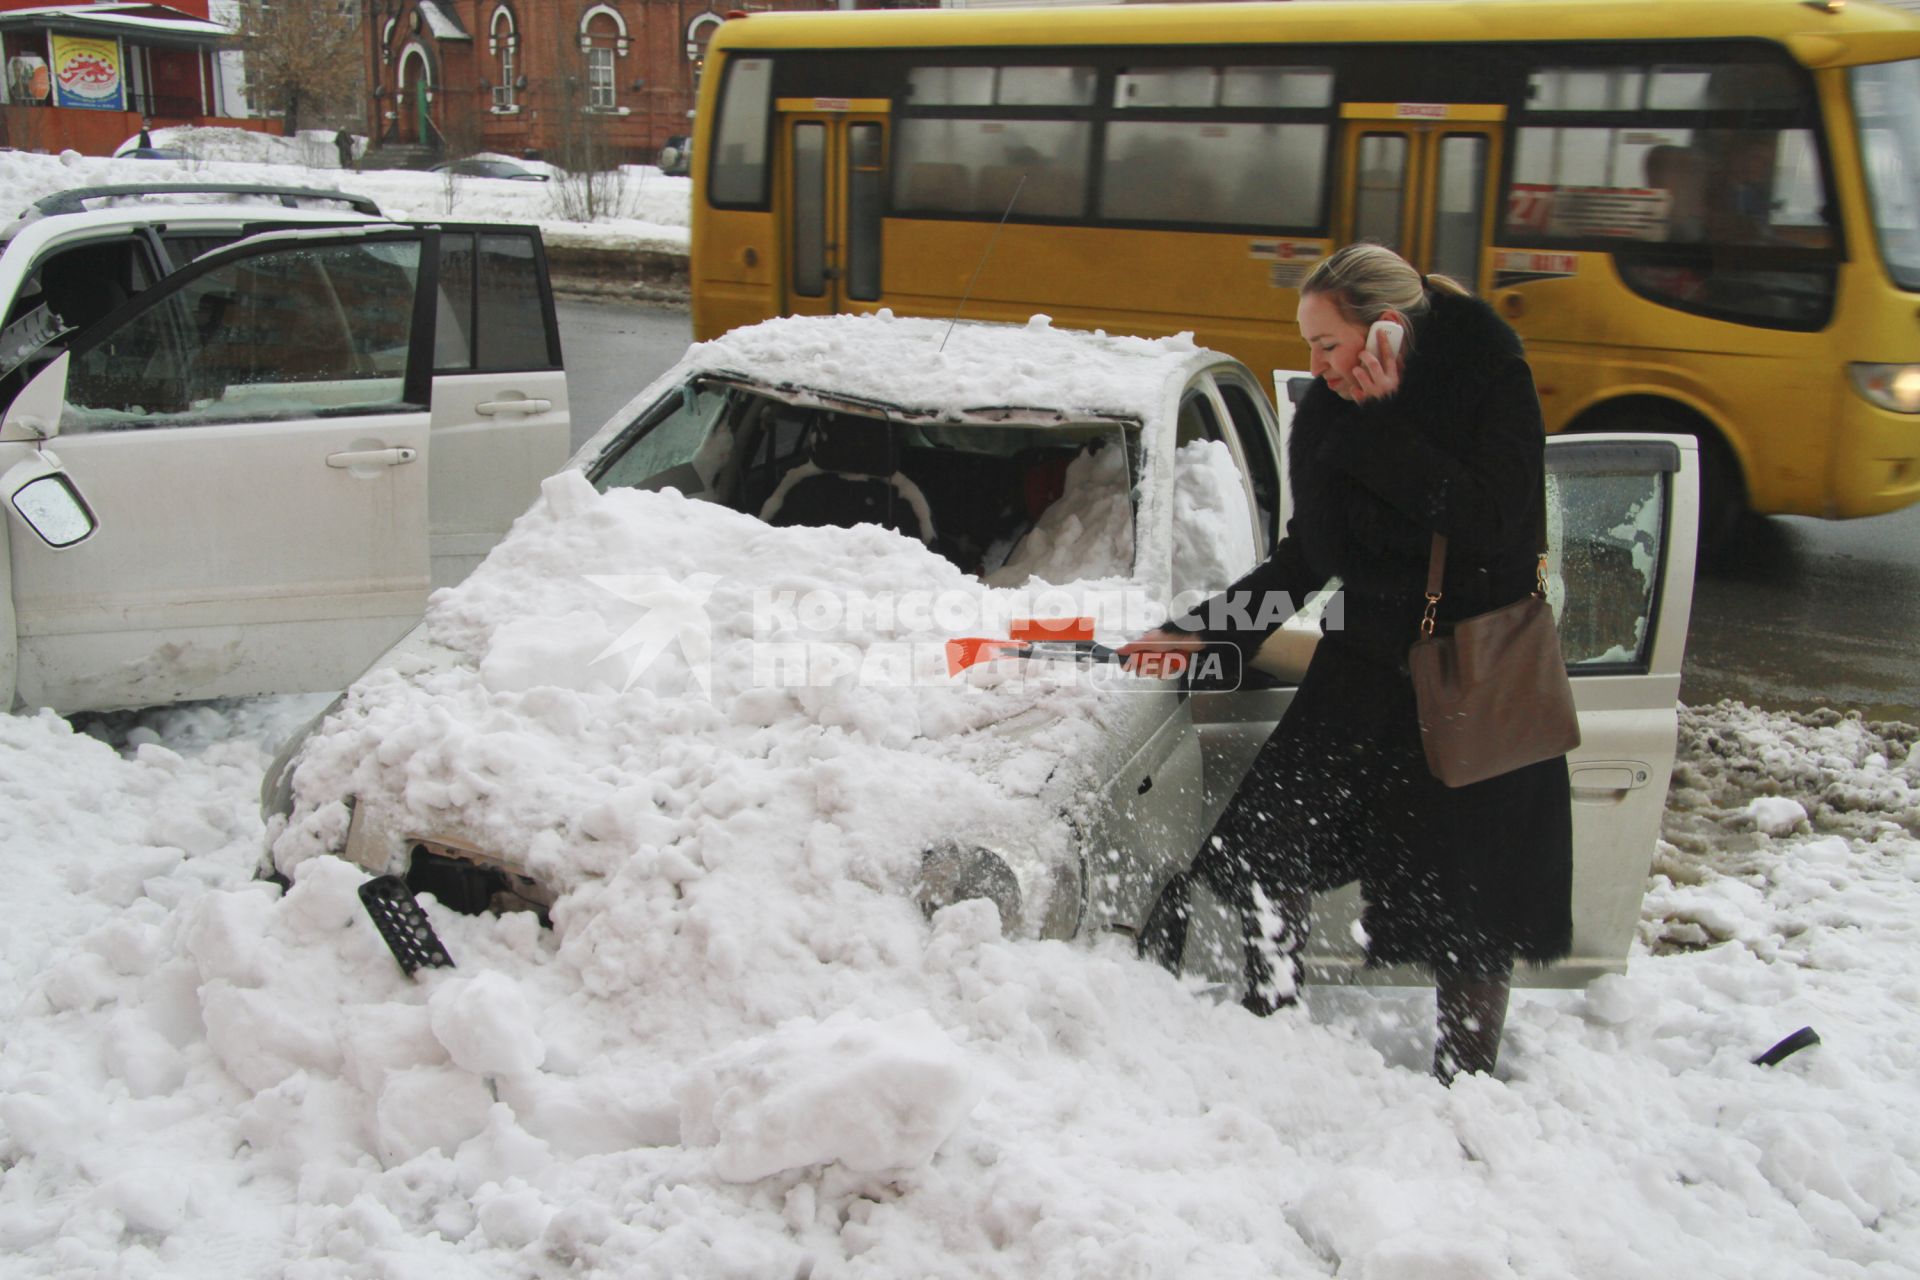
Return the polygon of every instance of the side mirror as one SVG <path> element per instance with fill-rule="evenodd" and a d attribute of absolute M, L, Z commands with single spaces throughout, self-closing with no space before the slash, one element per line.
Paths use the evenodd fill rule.
<path fill-rule="evenodd" d="M 41 452 L 9 470 L 0 483 L 14 510 L 42 541 L 54 549 L 64 549 L 82 543 L 98 529 L 98 522 L 81 494 L 53 455 Z"/>

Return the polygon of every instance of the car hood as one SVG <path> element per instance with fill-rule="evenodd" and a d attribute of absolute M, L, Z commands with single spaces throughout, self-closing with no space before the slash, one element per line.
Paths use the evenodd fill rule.
<path fill-rule="evenodd" d="M 713 870 L 743 856 L 766 860 L 772 876 L 826 865 L 877 891 L 910 887 L 928 850 L 957 844 L 992 849 L 1036 884 L 1074 854 L 1075 817 L 1113 762 L 1127 758 L 1176 696 L 1164 686 L 1118 677 L 1094 681 L 1076 664 L 995 660 L 953 673 L 945 645 L 966 613 L 1078 604 L 1085 596 L 993 592 L 913 541 L 879 528 L 781 528 L 669 491 L 596 493 L 577 471 L 550 478 L 540 501 L 465 583 L 435 594 L 423 623 L 351 688 L 338 710 L 308 736 L 292 772 L 292 810 L 273 847 L 281 871 L 343 848 L 349 826 L 379 827 L 394 859 L 421 837 L 471 847 L 542 882 L 560 899 L 622 877 Z"/>

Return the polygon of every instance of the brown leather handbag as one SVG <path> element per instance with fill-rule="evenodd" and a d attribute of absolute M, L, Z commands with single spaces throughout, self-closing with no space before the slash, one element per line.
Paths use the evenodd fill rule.
<path fill-rule="evenodd" d="M 1441 596 L 1446 550 L 1445 536 L 1433 535 L 1424 615 L 1408 656 L 1426 759 L 1433 776 L 1452 788 L 1467 785 L 1569 752 L 1580 744 L 1579 726 L 1552 611 L 1545 594 L 1546 555 L 1543 517 L 1535 592 L 1515 603 L 1458 621 L 1448 634 L 1436 634 L 1436 615 Z"/>

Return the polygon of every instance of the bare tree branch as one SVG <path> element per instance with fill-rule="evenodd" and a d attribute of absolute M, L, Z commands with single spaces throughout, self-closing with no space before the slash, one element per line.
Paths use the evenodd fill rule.
<path fill-rule="evenodd" d="M 363 96 L 364 69 L 357 4 L 328 0 L 241 0 L 236 45 L 244 56 L 246 89 L 256 108 L 283 115 L 287 134 L 296 134 L 304 117 L 318 124 L 358 123 Z"/>

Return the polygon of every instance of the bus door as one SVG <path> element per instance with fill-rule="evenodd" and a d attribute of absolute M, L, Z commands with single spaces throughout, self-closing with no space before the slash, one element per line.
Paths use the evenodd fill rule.
<path fill-rule="evenodd" d="M 1447 275 L 1483 294 L 1490 283 L 1490 265 L 1485 248 L 1490 243 L 1505 107 L 1473 104 L 1350 103 L 1343 105 L 1342 173 L 1337 232 L 1340 244 L 1372 239 L 1396 249 L 1424 273 Z"/>
<path fill-rule="evenodd" d="M 888 103 L 885 99 L 778 99 L 782 182 L 781 201 L 783 314 L 813 315 L 871 311 L 881 294 L 881 225 L 886 186 Z"/>

